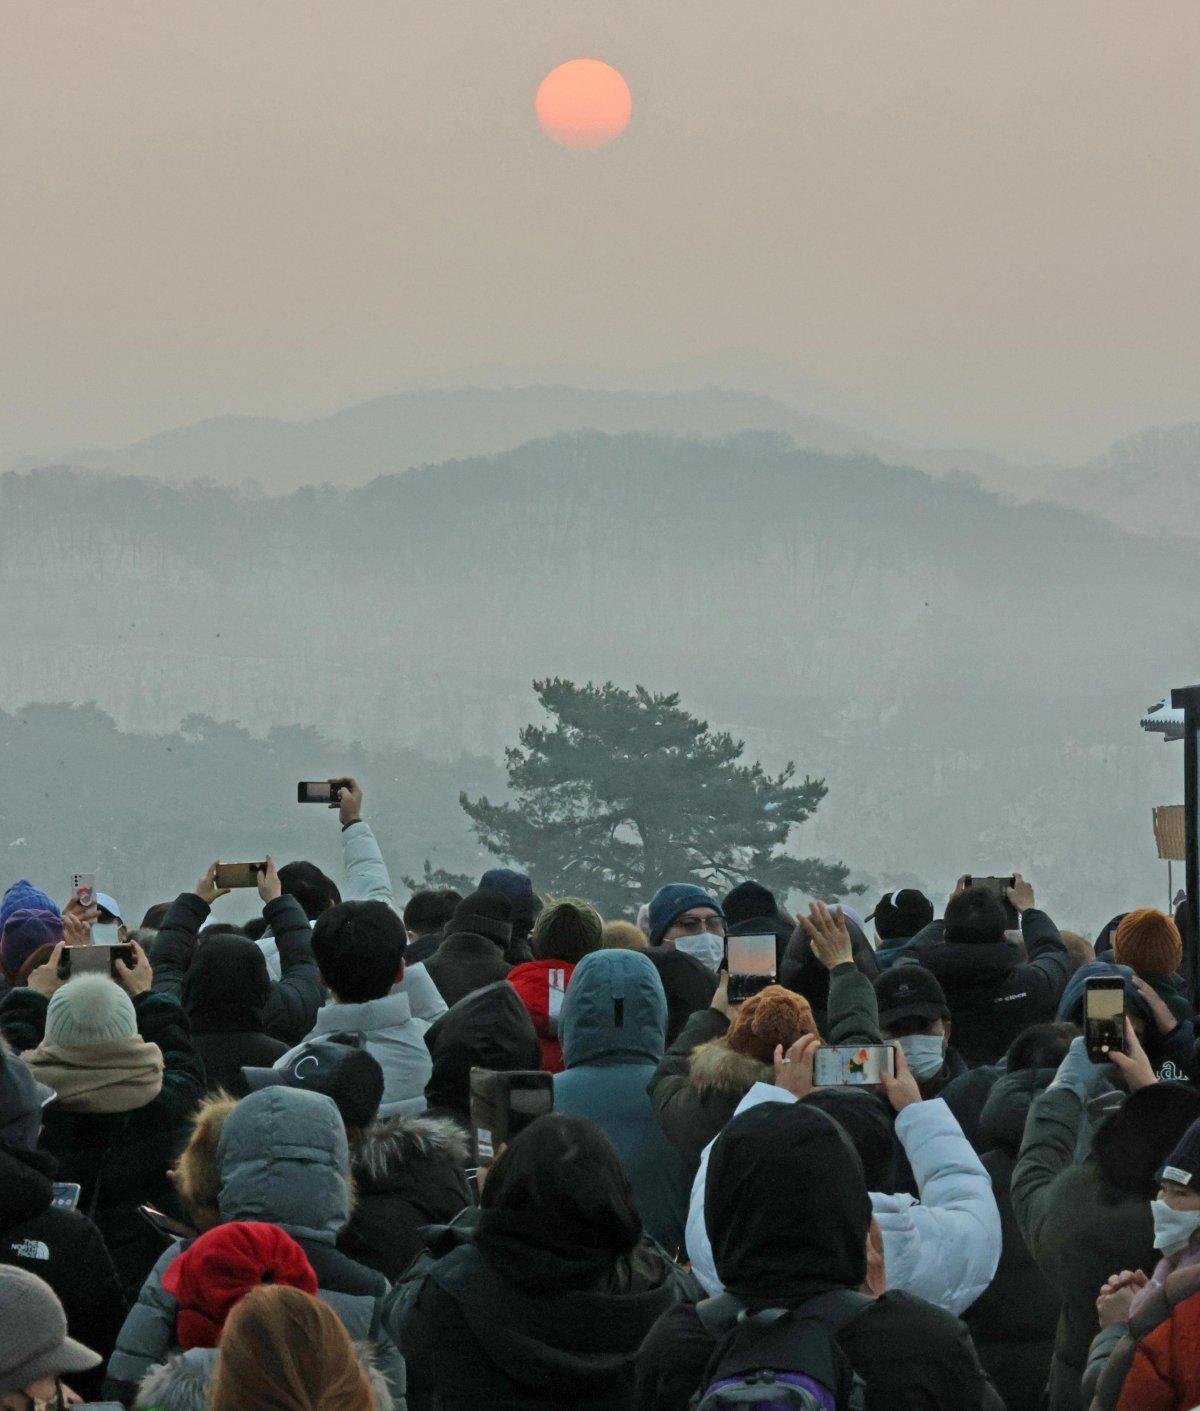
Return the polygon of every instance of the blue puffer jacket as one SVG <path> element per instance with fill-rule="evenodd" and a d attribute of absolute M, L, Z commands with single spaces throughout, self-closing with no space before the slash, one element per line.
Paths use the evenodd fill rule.
<path fill-rule="evenodd" d="M 664 990 L 654 965 L 637 951 L 607 950 L 590 953 L 576 966 L 563 1005 L 560 1021 L 565 1071 L 554 1076 L 554 1109 L 593 1120 L 613 1143 L 631 1180 L 636 1204 L 648 1234 L 672 1251 L 680 1244 L 687 1207 L 688 1185 L 681 1156 L 665 1136 L 655 1116 L 647 1088 L 664 1051 L 667 1025 L 667 1004 Z"/>

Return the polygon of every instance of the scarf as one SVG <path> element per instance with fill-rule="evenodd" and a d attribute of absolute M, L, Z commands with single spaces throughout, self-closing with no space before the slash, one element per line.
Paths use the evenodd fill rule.
<path fill-rule="evenodd" d="M 56 1110 L 85 1113 L 114 1113 L 130 1111 L 146 1106 L 160 1094 L 163 1082 L 164 1062 L 160 1047 L 139 1037 L 78 1044 L 43 1044 L 21 1056 L 37 1078 L 54 1089 L 57 1095 Z"/>

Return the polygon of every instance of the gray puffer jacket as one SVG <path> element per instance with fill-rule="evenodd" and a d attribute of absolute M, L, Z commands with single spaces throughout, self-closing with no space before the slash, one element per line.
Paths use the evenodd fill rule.
<path fill-rule="evenodd" d="M 169 1358 L 165 1364 L 152 1368 L 143 1380 L 133 1403 L 136 1411 L 209 1411 L 219 1356 L 218 1349 L 196 1348 Z M 361 1344 L 354 1346 L 372 1389 L 376 1411 L 406 1411 L 404 1400 L 395 1401 L 385 1379 L 374 1365 L 369 1349 Z"/>
<path fill-rule="evenodd" d="M 224 1120 L 217 1144 L 216 1161 L 221 1183 L 218 1201 L 222 1221 L 261 1221 L 279 1225 L 302 1246 L 318 1279 L 318 1296 L 334 1309 L 352 1337 L 369 1343 L 394 1398 L 401 1402 L 405 1389 L 404 1362 L 381 1322 L 381 1307 L 389 1285 L 383 1275 L 356 1262 L 336 1248 L 336 1240 L 350 1216 L 349 1154 L 344 1127 L 333 1100 L 315 1093 L 283 1087 L 269 1087 L 242 1099 Z M 184 1245 L 175 1241 L 153 1268 L 122 1328 L 107 1369 L 106 1396 L 129 1403 L 151 1366 L 163 1362 L 174 1346 L 176 1300 L 162 1286 L 162 1274 Z"/>

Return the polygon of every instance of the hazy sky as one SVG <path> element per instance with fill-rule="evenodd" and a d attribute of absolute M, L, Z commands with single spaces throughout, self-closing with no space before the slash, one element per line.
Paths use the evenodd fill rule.
<path fill-rule="evenodd" d="M 1187 0 L 556 0 L 3 0 L 0 100 L 3 260 L 0 275 L 0 459 L 120 442 L 231 410 L 303 418 L 419 381 L 452 385 L 476 367 L 642 371 L 731 350 L 750 367 L 780 363 L 931 442 L 1075 457 L 1142 426 L 1200 418 L 1200 4 Z M 554 146 L 534 123 L 533 93 L 548 68 L 577 54 L 605 58 L 627 77 L 635 106 L 627 133 L 600 152 Z"/>

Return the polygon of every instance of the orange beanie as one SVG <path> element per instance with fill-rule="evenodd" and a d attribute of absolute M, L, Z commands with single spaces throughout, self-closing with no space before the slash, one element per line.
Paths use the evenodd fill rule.
<path fill-rule="evenodd" d="M 1178 969 L 1182 962 L 1182 944 L 1178 930 L 1173 920 L 1163 912 L 1152 908 L 1143 908 L 1129 912 L 1119 924 L 1113 941 L 1113 955 L 1116 963 L 1127 965 L 1136 971 L 1167 975 Z"/>

